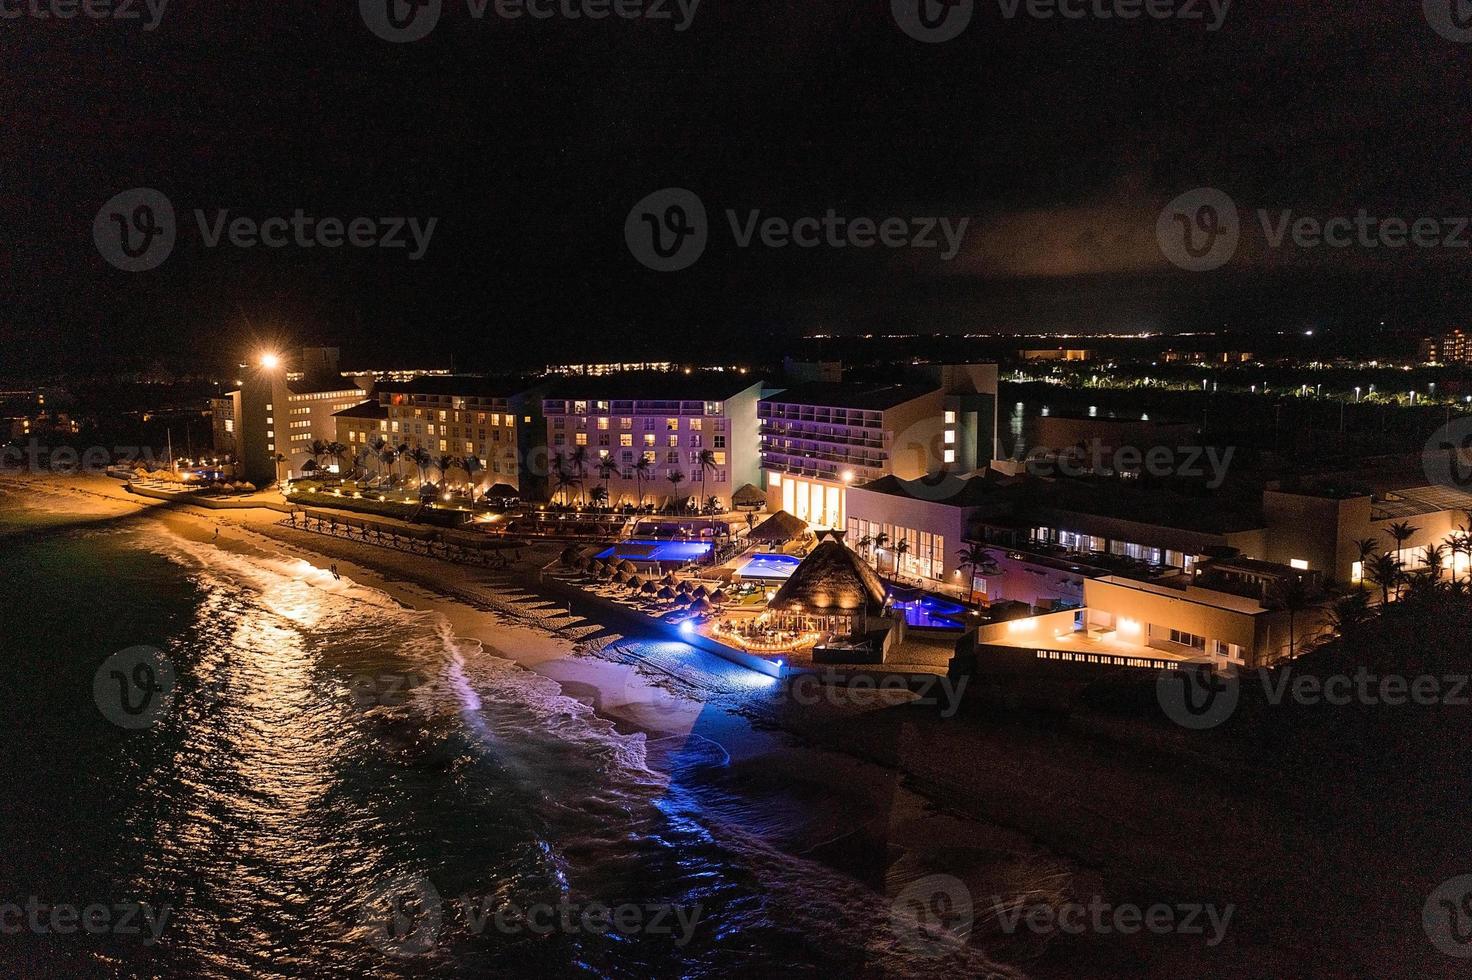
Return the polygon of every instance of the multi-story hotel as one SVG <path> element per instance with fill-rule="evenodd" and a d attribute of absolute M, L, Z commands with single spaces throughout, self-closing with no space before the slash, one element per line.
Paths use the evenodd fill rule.
<path fill-rule="evenodd" d="M 1427 338 L 1422 341 L 1420 351 L 1422 360 L 1428 363 L 1453 364 L 1465 364 L 1472 363 L 1472 337 L 1463 332 L 1459 327 L 1441 335 Z"/>
<path fill-rule="evenodd" d="M 783 390 L 762 399 L 760 407 L 762 461 L 769 509 L 784 510 L 817 527 L 846 528 L 848 488 L 892 475 L 909 481 L 944 473 L 967 473 L 990 464 L 995 448 L 997 370 L 993 363 L 925 369 L 930 376 L 920 383 L 810 383 Z"/>
<path fill-rule="evenodd" d="M 553 497 L 575 495 L 606 484 L 609 504 L 617 507 L 642 501 L 662 506 L 695 498 L 716 498 L 720 507 L 729 508 L 733 491 L 759 480 L 757 414 L 761 383 L 739 372 L 640 373 L 570 378 L 557 382 L 543 403 Z"/>
<path fill-rule="evenodd" d="M 544 425 L 540 403 L 546 388 L 523 380 L 459 376 L 424 376 L 409 381 L 381 383 L 376 389 L 374 400 L 337 413 L 337 439 L 356 453 L 381 441 L 389 448 L 422 449 L 436 459 L 447 455 L 460 460 L 474 456 L 484 467 L 472 477 L 479 486 L 505 484 L 517 490 L 524 499 L 541 499 L 545 496 Z"/>
<path fill-rule="evenodd" d="M 221 427 L 234 438 L 234 454 L 238 465 L 248 480 L 261 485 L 301 472 L 311 456 L 313 442 L 332 442 L 336 437 L 336 413 L 363 401 L 367 392 L 344 379 L 337 369 L 337 349 L 328 348 L 303 348 L 294 364 L 275 354 L 263 354 L 254 365 L 243 365 L 244 376 L 240 389 L 230 393 L 229 425 Z"/>

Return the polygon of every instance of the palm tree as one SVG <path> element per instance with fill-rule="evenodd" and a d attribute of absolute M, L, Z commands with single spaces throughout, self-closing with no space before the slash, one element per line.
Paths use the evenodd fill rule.
<path fill-rule="evenodd" d="M 1273 602 L 1288 613 L 1290 632 L 1290 659 L 1296 657 L 1296 615 L 1310 606 L 1310 596 L 1307 588 L 1300 577 L 1295 576 L 1279 582 L 1273 593 Z"/>
<path fill-rule="evenodd" d="M 368 465 L 370 461 L 376 462 L 378 457 L 375 451 L 367 445 L 362 445 L 354 455 L 353 460 L 353 475 L 357 480 L 359 471 L 366 477 L 368 473 Z"/>
<path fill-rule="evenodd" d="M 970 569 L 970 573 L 967 577 L 968 595 L 969 600 L 975 603 L 975 578 L 979 571 L 983 576 L 996 574 L 1000 567 L 993 554 L 983 546 L 975 544 L 968 544 L 958 554 L 961 569 Z"/>
<path fill-rule="evenodd" d="M 605 504 L 608 499 L 609 493 L 605 487 L 601 486 L 595 486 L 589 493 L 589 497 L 593 504 L 600 507 Z"/>
<path fill-rule="evenodd" d="M 900 575 L 901 558 L 908 553 L 909 549 L 908 539 L 901 538 L 895 545 L 893 549 L 894 556 L 892 573 L 896 575 Z"/>
<path fill-rule="evenodd" d="M 399 457 L 399 453 L 395 448 L 386 445 L 378 451 L 384 467 L 388 470 L 391 482 L 396 475 L 395 470 L 395 465 Z"/>
<path fill-rule="evenodd" d="M 1398 559 L 1405 543 L 1421 529 L 1405 521 L 1390 524 L 1386 530 L 1396 543 L 1396 556 Z"/>
<path fill-rule="evenodd" d="M 607 500 L 609 496 L 608 490 L 612 475 L 618 473 L 619 468 L 617 463 L 611 455 L 607 455 L 600 458 L 597 464 L 597 470 L 600 477 L 603 481 L 603 500 Z"/>
<path fill-rule="evenodd" d="M 875 552 L 875 567 L 878 568 L 879 555 L 890 542 L 890 537 L 887 533 L 881 532 L 873 537 L 872 542 Z"/>
<path fill-rule="evenodd" d="M 280 469 L 281 464 L 286 462 L 286 457 L 279 452 L 274 452 L 269 454 L 270 462 L 272 463 L 277 484 L 281 482 Z"/>
<path fill-rule="evenodd" d="M 648 456 L 641 454 L 633 467 L 638 495 L 638 507 L 642 510 L 644 503 L 643 483 L 652 477 L 653 468 Z"/>
<path fill-rule="evenodd" d="M 706 497 L 705 504 L 705 510 L 709 513 L 715 513 L 720 510 L 720 500 L 715 496 Z"/>
<path fill-rule="evenodd" d="M 308 456 L 321 467 L 324 461 L 329 454 L 329 443 L 321 440 L 313 440 L 308 450 Z"/>
<path fill-rule="evenodd" d="M 584 479 L 587 474 L 587 469 L 589 454 L 588 448 L 584 445 L 577 445 L 572 451 L 570 459 L 572 472 L 576 479 L 580 494 L 580 502 L 585 503 L 585 500 L 582 496 L 582 489 L 584 485 Z"/>
<path fill-rule="evenodd" d="M 459 460 L 455 457 L 451 455 L 440 455 L 436 461 L 435 466 L 440 472 L 442 489 L 447 489 L 449 476 L 449 471 L 459 465 Z"/>
<path fill-rule="evenodd" d="M 419 471 L 421 489 L 428 481 L 428 473 L 433 465 L 433 459 L 428 451 L 421 447 L 415 447 L 409 454 L 410 459 Z"/>
<path fill-rule="evenodd" d="M 675 496 L 678 492 L 680 484 L 685 481 L 686 475 L 678 469 L 673 469 L 668 473 L 666 478 L 672 487 L 672 493 L 670 501 L 671 509 L 674 506 Z"/>
<path fill-rule="evenodd" d="M 561 493 L 564 505 L 569 505 L 572 498 L 572 490 L 578 486 L 580 481 L 566 468 L 559 468 L 553 473 L 554 489 L 554 495 Z"/>
<path fill-rule="evenodd" d="M 484 464 L 476 455 L 472 454 L 463 458 L 460 462 L 461 467 L 465 472 L 467 476 L 467 482 L 471 485 L 472 495 L 472 505 L 474 501 L 474 491 L 475 475 L 479 472 L 483 472 L 485 468 Z"/>
<path fill-rule="evenodd" d="M 1424 546 L 1422 557 L 1433 582 L 1439 582 L 1444 568 L 1444 562 L 1447 550 L 1445 546 L 1436 544 Z"/>
<path fill-rule="evenodd" d="M 1371 614 L 1368 606 L 1367 595 L 1363 590 L 1345 594 L 1334 603 L 1329 616 L 1329 624 L 1338 636 L 1344 637 L 1355 632 L 1370 620 Z"/>
<path fill-rule="evenodd" d="M 399 461 L 412 461 L 412 450 L 407 442 L 402 442 L 396 448 L 395 452 Z"/>
<path fill-rule="evenodd" d="M 326 451 L 327 456 L 337 461 L 339 470 L 339 477 L 343 476 L 343 471 L 346 469 L 347 455 L 349 447 L 342 443 L 337 441 L 332 441 L 327 444 Z"/>
<path fill-rule="evenodd" d="M 1375 557 L 1368 564 L 1366 574 L 1371 581 L 1382 589 L 1382 606 L 1388 605 L 1390 598 L 1390 588 L 1395 587 L 1398 599 L 1403 567 L 1402 562 L 1392 554 L 1386 553 Z"/>
<path fill-rule="evenodd" d="M 714 453 L 708 449 L 703 449 L 697 454 L 696 464 L 701 486 L 701 498 L 706 499 L 706 484 L 708 475 L 717 469 Z"/>
<path fill-rule="evenodd" d="M 869 557 L 870 551 L 874 543 L 874 539 L 870 534 L 865 534 L 856 541 L 858 550 L 864 555 L 866 559 Z"/>

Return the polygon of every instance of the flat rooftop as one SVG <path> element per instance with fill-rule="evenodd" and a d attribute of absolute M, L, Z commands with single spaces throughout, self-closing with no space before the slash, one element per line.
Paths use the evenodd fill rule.
<path fill-rule="evenodd" d="M 762 399 L 766 403 L 879 411 L 893 407 L 934 392 L 938 386 L 921 384 L 883 384 L 815 382 L 788 388 Z"/>

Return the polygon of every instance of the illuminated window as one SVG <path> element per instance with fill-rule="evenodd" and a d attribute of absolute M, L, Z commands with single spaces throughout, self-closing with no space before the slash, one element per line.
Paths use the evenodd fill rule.
<path fill-rule="evenodd" d="M 597 421 L 597 428 L 602 431 L 609 430 L 610 420 L 608 417 L 599 417 Z"/>
<path fill-rule="evenodd" d="M 668 431 L 677 431 L 679 426 L 679 418 L 666 418 L 666 427 Z"/>
<path fill-rule="evenodd" d="M 944 424 L 951 425 L 955 424 L 956 418 L 956 413 L 953 411 L 946 411 L 944 414 Z"/>
<path fill-rule="evenodd" d="M 655 445 L 655 436 L 651 432 L 644 435 L 644 446 L 651 447 Z"/>
<path fill-rule="evenodd" d="M 954 463 L 956 458 L 954 450 L 948 450 L 944 450 L 944 454 L 943 458 L 945 463 Z"/>
<path fill-rule="evenodd" d="M 1289 562 L 1291 567 L 1297 570 L 1308 570 L 1310 566 L 1306 560 L 1298 559 L 1293 559 Z"/>
<path fill-rule="evenodd" d="M 956 440 L 954 430 L 944 430 L 944 443 L 947 445 L 954 445 Z"/>
<path fill-rule="evenodd" d="M 588 443 L 586 432 L 577 432 L 575 435 L 575 444 L 581 446 L 586 446 Z"/>
<path fill-rule="evenodd" d="M 620 446 L 625 447 L 632 447 L 633 443 L 633 438 L 631 434 L 620 434 Z"/>

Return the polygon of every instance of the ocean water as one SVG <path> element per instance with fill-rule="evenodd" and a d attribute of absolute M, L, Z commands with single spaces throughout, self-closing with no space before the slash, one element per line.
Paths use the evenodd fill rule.
<path fill-rule="evenodd" d="M 16 976 L 119 977 L 704 976 L 931 975 L 940 965 L 933 952 L 895 932 L 885 898 L 823 864 L 785 853 L 757 832 L 764 803 L 721 795 L 701 774 L 726 763 L 716 743 L 695 739 L 670 751 L 618 730 L 553 684 L 452 635 L 446 621 L 292 559 L 246 559 L 178 538 L 151 520 L 83 523 L 0 496 L 3 728 L 0 744 L 0 928 L 5 904 L 88 907 L 143 903 L 164 920 L 158 936 L 26 928 L 0 936 L 0 973 Z M 133 728 L 118 708 L 163 674 L 152 724 Z M 159 651 L 140 681 L 138 655 L 116 670 L 114 654 L 141 646 Z M 617 909 L 623 923 L 611 929 L 601 910 Z"/>

